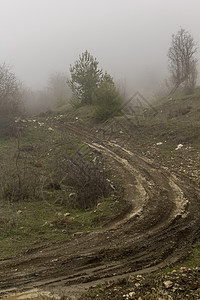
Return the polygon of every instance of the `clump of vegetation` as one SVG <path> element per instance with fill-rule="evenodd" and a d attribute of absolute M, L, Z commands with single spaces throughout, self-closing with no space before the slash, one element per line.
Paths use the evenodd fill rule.
<path fill-rule="evenodd" d="M 10 232 L 16 225 L 16 218 L 12 216 L 0 216 L 0 229 L 3 234 L 6 234 Z"/>
<path fill-rule="evenodd" d="M 197 79 L 197 60 L 194 55 L 197 51 L 197 47 L 195 42 L 191 34 L 184 29 L 181 28 L 177 33 L 172 35 L 171 47 L 169 48 L 168 55 L 171 78 L 174 87 L 171 93 L 175 92 L 178 87 L 182 86 L 186 94 L 190 94 L 194 92 L 195 87 Z"/>
<path fill-rule="evenodd" d="M 0 65 L 0 136 L 3 136 L 12 135 L 15 133 L 16 129 L 15 119 L 21 115 L 22 109 L 21 96 L 20 85 L 15 75 L 5 63 Z"/>
<path fill-rule="evenodd" d="M 98 61 L 87 51 L 86 51 L 79 56 L 79 60 L 75 62 L 74 66 L 70 66 L 71 79 L 67 81 L 73 93 L 72 102 L 73 104 L 78 105 L 76 104 L 84 105 L 88 104 L 91 105 L 92 103 L 92 95 L 94 91 L 99 85 L 101 81 L 103 75 L 103 71 L 100 69 L 98 69 Z"/>
<path fill-rule="evenodd" d="M 63 130 L 61 119 L 54 115 L 47 115 L 24 121 L 24 130 L 10 139 L 0 138 L 0 236 L 1 258 L 15 256 L 19 253 L 43 246 L 67 240 L 78 232 L 85 232 L 93 230 L 109 222 L 113 215 L 119 214 L 123 208 L 120 201 L 116 201 L 121 195 L 117 188 L 113 192 L 110 182 L 106 179 L 111 178 L 111 173 L 100 154 L 94 153 L 91 148 L 68 134 L 55 129 L 57 125 Z"/>
<path fill-rule="evenodd" d="M 90 105 L 94 106 L 95 110 L 95 115 L 98 119 L 105 120 L 109 118 L 119 114 L 119 109 L 121 105 L 121 100 L 120 95 L 116 88 L 112 77 L 98 68 L 98 61 L 86 50 L 79 58 L 79 60 L 75 62 L 74 66 L 70 66 L 71 79 L 67 81 L 72 91 L 72 96 L 71 100 L 73 105 L 77 107 L 85 105 Z"/>
<path fill-rule="evenodd" d="M 3 172 L 1 172 L 0 177 L 0 198 L 9 201 L 10 203 L 27 200 L 28 199 L 40 198 L 40 191 L 41 187 L 40 176 L 37 166 L 37 164 L 34 165 L 33 145 L 25 145 L 24 147 L 20 145 L 20 138 L 19 133 L 16 139 L 16 143 L 14 144 L 16 148 L 12 158 L 9 163 L 7 162 L 1 163 L 0 166 Z"/>
<path fill-rule="evenodd" d="M 74 154 L 70 156 L 62 157 L 62 160 L 58 160 L 60 171 L 60 175 L 62 178 L 62 184 L 64 184 L 72 189 L 73 189 L 74 193 L 71 193 L 71 197 L 68 199 L 71 203 L 72 207 L 76 208 L 87 209 L 93 207 L 98 204 L 98 199 L 103 197 L 107 197 L 111 191 L 110 184 L 107 179 L 108 177 L 108 171 L 106 171 L 103 160 L 98 157 L 91 160 L 87 160 L 78 153 L 74 153 Z"/>
<path fill-rule="evenodd" d="M 115 116 L 121 114 L 121 110 L 120 109 L 122 106 L 122 102 L 119 93 L 116 88 L 116 87 L 112 78 L 109 74 L 106 73 L 103 77 L 103 78 L 98 88 L 94 91 L 93 96 L 93 100 L 96 118 L 101 120 L 105 120 Z"/>

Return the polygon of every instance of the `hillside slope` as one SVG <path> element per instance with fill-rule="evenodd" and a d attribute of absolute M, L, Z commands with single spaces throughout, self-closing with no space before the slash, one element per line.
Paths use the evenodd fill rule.
<path fill-rule="evenodd" d="M 121 116 L 100 124 L 93 121 L 87 108 L 74 111 L 45 114 L 38 117 L 38 121 L 55 132 L 67 132 L 90 149 L 98 156 L 106 157 L 111 165 L 115 174 L 119 173 L 124 182 L 124 196 L 128 210 L 123 210 L 123 214 L 116 216 L 112 216 L 105 226 L 93 232 L 78 233 L 66 241 L 57 245 L 45 247 L 24 253 L 18 257 L 0 261 L 0 293 L 3 294 L 37 288 L 41 291 L 53 291 L 61 296 L 65 295 L 65 299 L 106 299 L 134 299 L 134 294 L 138 297 L 148 297 L 149 290 L 159 288 L 163 283 L 165 289 L 176 287 L 175 292 L 168 293 L 164 290 L 163 299 L 173 299 L 172 293 L 180 300 L 187 295 L 182 293 L 182 283 L 166 275 L 166 280 L 161 277 L 160 282 L 152 274 L 152 283 L 142 277 L 134 275 L 149 273 L 175 264 L 185 257 L 199 239 L 200 217 L 199 168 L 199 112 L 197 107 L 199 96 L 194 95 L 189 99 L 166 99 L 154 104 L 154 109 L 146 109 L 138 114 Z M 182 101 L 190 101 L 190 112 L 169 118 L 169 110 L 179 111 L 182 107 Z M 190 273 L 190 279 L 195 277 L 200 269 L 194 269 L 175 274 L 179 278 L 184 278 Z M 95 284 L 99 285 L 100 289 L 90 291 L 84 296 L 80 296 L 84 291 Z M 106 286 L 101 285 L 108 280 L 119 280 Z M 145 295 L 139 287 L 148 286 Z M 197 299 L 198 292 L 191 294 L 191 299 Z M 200 263 L 198 259 L 193 266 L 198 267 Z M 162 296 L 155 292 L 152 297 Z M 168 281 L 169 287 L 165 284 L 162 280 Z M 174 101 L 175 105 L 169 105 L 170 101 Z M 185 280 L 185 287 L 190 285 Z M 123 278 L 129 275 L 129 280 Z M 191 115 L 186 118 L 187 113 Z M 195 289 L 199 288 L 198 283 Z"/>

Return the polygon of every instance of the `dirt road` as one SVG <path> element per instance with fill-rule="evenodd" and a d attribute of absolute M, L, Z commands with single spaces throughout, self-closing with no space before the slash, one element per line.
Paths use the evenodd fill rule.
<path fill-rule="evenodd" d="M 100 144 L 90 136 L 83 136 L 83 140 L 92 148 L 106 156 L 110 160 L 117 172 L 121 174 L 125 181 L 125 196 L 130 208 L 122 217 L 114 220 L 101 230 L 78 236 L 65 243 L 43 249 L 36 250 L 16 258 L 0 261 L 0 296 L 6 293 L 38 288 L 44 290 L 51 290 L 60 295 L 68 295 L 70 299 L 76 299 L 89 287 L 103 281 L 112 279 L 132 273 L 143 273 L 152 271 L 175 262 L 185 255 L 199 233 L 200 223 L 200 212 L 199 191 L 191 184 L 186 184 L 165 168 L 153 165 L 151 161 L 115 143 L 107 142 Z M 75 129 L 74 134 L 79 135 Z"/>

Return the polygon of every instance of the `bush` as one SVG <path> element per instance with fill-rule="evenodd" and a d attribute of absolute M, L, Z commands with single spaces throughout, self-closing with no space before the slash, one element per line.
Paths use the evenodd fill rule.
<path fill-rule="evenodd" d="M 97 88 L 93 94 L 94 114 L 97 119 L 102 120 L 106 120 L 110 118 L 121 114 L 121 111 L 122 101 L 120 97 L 119 93 L 116 88 L 112 78 L 106 73 L 101 83 L 98 88 Z"/>
<path fill-rule="evenodd" d="M 75 62 L 74 66 L 70 66 L 71 79 L 67 81 L 68 84 L 72 91 L 72 97 L 71 101 L 76 103 L 80 103 L 82 105 L 92 104 L 92 94 L 94 90 L 99 84 L 101 80 L 101 78 L 103 74 L 101 69 L 98 69 L 98 61 L 87 51 L 86 51 L 79 56 L 79 60 Z"/>
<path fill-rule="evenodd" d="M 15 122 L 15 118 L 19 116 L 21 108 L 20 85 L 18 81 L 15 76 L 5 64 L 1 64 L 3 65 L 0 65 L 0 136 L 12 135 L 14 133 L 16 126 Z"/>
<path fill-rule="evenodd" d="M 6 200 L 10 202 L 16 202 L 39 197 L 41 190 L 41 184 L 37 166 L 36 168 L 30 166 L 34 164 L 34 158 L 33 154 L 31 150 L 31 145 L 27 145 L 23 147 L 20 147 L 20 141 L 18 136 L 17 141 L 17 148 L 15 153 L 13 159 L 11 158 L 9 162 L 7 161 L 0 164 L 1 171 L 0 176 L 0 198 Z"/>
<path fill-rule="evenodd" d="M 62 178 L 62 183 L 72 188 L 74 192 L 75 197 L 70 198 L 72 202 L 71 205 L 75 208 L 87 209 L 96 206 L 99 199 L 103 197 L 107 197 L 111 191 L 109 181 L 108 183 L 107 177 L 108 175 L 104 167 L 103 160 L 87 161 L 77 154 L 73 154 L 72 156 L 63 159 L 59 162 L 61 173 Z"/>

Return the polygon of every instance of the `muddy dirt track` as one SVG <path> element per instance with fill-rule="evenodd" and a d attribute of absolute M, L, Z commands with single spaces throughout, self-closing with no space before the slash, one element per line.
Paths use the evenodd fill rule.
<path fill-rule="evenodd" d="M 143 273 L 152 271 L 175 262 L 185 255 L 199 233 L 200 223 L 200 205 L 199 192 L 196 187 L 191 184 L 183 182 L 167 169 L 153 165 L 150 161 L 116 143 L 105 141 L 101 144 L 91 136 L 83 135 L 83 140 L 93 149 L 107 157 L 111 162 L 115 170 L 121 174 L 125 182 L 125 197 L 128 209 L 125 213 L 109 223 L 106 227 L 98 231 L 76 236 L 65 243 L 43 249 L 39 249 L 16 258 L 0 261 L 0 296 L 6 293 L 36 288 L 44 290 L 51 290 L 60 295 L 68 295 L 70 300 L 78 298 L 85 289 L 102 281 L 113 279 L 132 273 Z M 80 133 L 75 129 L 73 134 L 80 137 Z"/>

